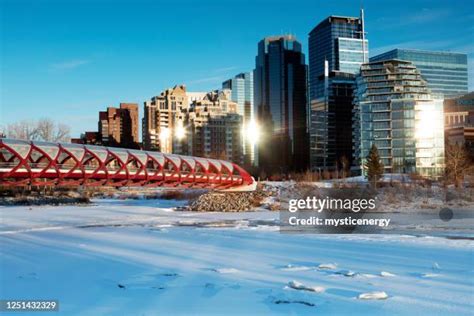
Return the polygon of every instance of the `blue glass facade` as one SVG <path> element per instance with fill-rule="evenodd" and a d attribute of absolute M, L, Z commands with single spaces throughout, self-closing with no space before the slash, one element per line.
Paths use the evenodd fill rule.
<path fill-rule="evenodd" d="M 352 132 L 349 127 L 352 123 L 353 96 L 354 82 L 354 75 L 349 73 L 331 72 L 328 77 L 328 83 L 327 96 L 323 98 L 319 98 L 311 103 L 310 154 L 310 161 L 311 169 L 316 171 L 320 168 L 327 169 L 332 169 L 345 164 L 350 167 L 352 160 Z"/>
<path fill-rule="evenodd" d="M 241 73 L 230 79 L 222 83 L 222 88 L 231 90 L 231 100 L 237 103 L 238 107 L 237 112 L 245 118 L 249 120 L 253 120 L 254 116 L 254 99 L 253 72 L 248 72 L 244 73 Z"/>
<path fill-rule="evenodd" d="M 370 58 L 370 61 L 380 61 L 394 59 L 409 61 L 413 63 L 421 73 L 423 79 L 427 81 L 428 86 L 434 96 L 445 97 L 451 97 L 461 95 L 468 92 L 468 76 L 467 55 L 460 53 L 429 51 L 406 49 L 395 49 Z"/>
<path fill-rule="evenodd" d="M 330 16 L 317 25 L 309 34 L 309 82 L 310 100 L 313 100 L 324 95 L 324 68 L 325 60 L 328 60 L 328 71 L 341 71 L 356 74 L 359 70 L 362 63 L 367 61 L 368 51 L 368 40 L 362 41 L 362 24 L 360 19 L 355 17 L 346 17 Z M 364 61 L 364 51 L 366 52 Z"/>
<path fill-rule="evenodd" d="M 356 74 L 360 71 L 360 68 L 363 62 L 367 59 L 368 53 L 368 40 L 345 38 L 338 38 L 337 41 L 338 45 L 337 58 L 337 70 L 341 72 Z"/>
<path fill-rule="evenodd" d="M 311 118 L 310 127 L 310 164 L 313 171 L 324 169 L 333 171 L 343 165 L 351 164 L 353 155 L 352 130 L 346 126 L 351 126 L 352 122 L 353 98 L 353 91 L 355 83 L 355 76 L 360 70 L 361 65 L 368 60 L 368 42 L 363 35 L 363 13 L 361 10 L 361 18 L 351 17 L 330 16 L 318 24 L 309 34 L 309 82 Z"/>
<path fill-rule="evenodd" d="M 255 146 L 255 141 L 249 139 L 248 131 L 251 130 L 251 124 L 254 124 L 255 119 L 254 100 L 254 87 L 253 72 L 244 72 L 246 73 L 241 73 L 230 79 L 222 83 L 222 88 L 231 90 L 231 100 L 237 103 L 237 113 L 243 117 L 243 144 L 244 160 L 246 164 L 256 165 Z"/>
<path fill-rule="evenodd" d="M 300 171 L 308 169 L 309 153 L 307 122 L 307 83 L 306 79 L 307 73 L 307 68 L 301 46 L 293 35 L 269 37 L 259 42 L 254 73 L 254 103 L 257 110 L 257 121 L 260 127 L 261 135 L 258 147 L 258 164 L 261 169 L 271 173 L 276 172 Z"/>
<path fill-rule="evenodd" d="M 354 123 L 354 143 L 357 150 L 354 157 L 362 170 L 372 145 L 376 145 L 386 172 L 391 173 L 417 173 L 421 175 L 435 178 L 441 176 L 444 172 L 444 133 L 443 100 L 431 98 L 429 90 L 419 71 L 411 62 L 396 60 L 387 60 L 364 64 L 357 78 Z"/>

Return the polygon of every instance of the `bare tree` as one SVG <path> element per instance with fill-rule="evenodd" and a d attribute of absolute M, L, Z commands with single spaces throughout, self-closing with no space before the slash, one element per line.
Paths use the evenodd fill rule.
<path fill-rule="evenodd" d="M 345 179 L 347 177 L 349 169 L 349 161 L 346 156 L 342 156 L 341 160 L 342 172 L 342 178 Z"/>
<path fill-rule="evenodd" d="M 6 137 L 15 139 L 28 140 L 39 140 L 56 142 L 61 141 L 65 141 L 65 142 L 70 140 L 70 129 L 67 125 L 60 123 L 56 123 L 50 119 L 41 119 L 37 121 L 26 121 L 26 120 L 10 124 L 6 126 L 5 131 Z"/>
<path fill-rule="evenodd" d="M 5 138 L 6 136 L 6 127 L 4 125 L 0 125 L 0 138 Z"/>
<path fill-rule="evenodd" d="M 467 173 L 473 169 L 473 167 L 466 149 L 465 147 L 457 144 L 447 144 L 446 149 L 446 172 L 448 179 L 454 182 L 456 186 L 459 186 L 462 181 Z"/>
<path fill-rule="evenodd" d="M 59 142 L 66 142 L 70 141 L 70 128 L 68 125 L 60 123 L 58 123 L 56 128 L 56 132 L 54 136 L 54 140 L 52 141 Z"/>
<path fill-rule="evenodd" d="M 38 140 L 38 131 L 36 123 L 32 121 L 23 120 L 12 124 L 8 124 L 5 130 L 6 137 L 17 139 L 24 140 Z"/>
<path fill-rule="evenodd" d="M 70 135 L 69 137 L 70 129 L 67 125 L 60 123 L 55 123 L 53 120 L 46 118 L 38 120 L 38 133 L 41 140 L 48 141 L 56 142 L 61 141 L 69 141 Z"/>
<path fill-rule="evenodd" d="M 52 141 L 53 139 L 53 135 L 55 127 L 55 124 L 53 120 L 47 118 L 43 118 L 39 120 L 38 119 L 37 125 L 39 138 L 44 141 Z"/>

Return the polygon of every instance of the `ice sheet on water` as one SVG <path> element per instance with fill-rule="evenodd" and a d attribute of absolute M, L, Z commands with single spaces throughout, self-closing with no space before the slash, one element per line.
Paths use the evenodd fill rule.
<path fill-rule="evenodd" d="M 239 271 L 238 269 L 232 268 L 216 268 L 211 270 L 215 271 L 214 272 L 222 274 L 229 274 L 238 273 Z"/>
<path fill-rule="evenodd" d="M 333 263 L 323 263 L 318 266 L 318 268 L 321 270 L 335 270 L 337 268 L 337 264 Z"/>
<path fill-rule="evenodd" d="M 297 281 L 291 281 L 288 283 L 288 287 L 297 290 L 309 291 L 312 292 L 321 293 L 325 291 L 325 288 L 320 286 L 308 286 L 301 283 Z"/>
<path fill-rule="evenodd" d="M 438 277 L 441 275 L 437 273 L 424 273 L 420 276 L 423 278 L 433 278 Z"/>
<path fill-rule="evenodd" d="M 33 212 L 21 207 L 0 208 L 0 232 L 14 232 L 0 235 L 0 256 L 3 268 L 11 273 L 0 274 L 0 284 L 9 284 L 4 294 L 9 297 L 34 296 L 37 292 L 69 303 L 64 305 L 64 314 L 156 314 L 157 310 L 165 314 L 218 314 L 319 314 L 349 315 L 353 313 L 368 315 L 380 315 L 380 305 L 362 301 L 366 299 L 382 299 L 377 295 L 359 295 L 379 291 L 385 292 L 389 299 L 383 302 L 386 314 L 411 315 L 423 309 L 423 314 L 472 315 L 472 287 L 469 282 L 474 274 L 472 267 L 472 252 L 473 240 L 459 240 L 435 237 L 423 238 L 407 235 L 351 235 L 281 234 L 265 230 L 261 227 L 235 229 L 188 226 L 176 227 L 176 221 L 183 220 L 198 223 L 231 220 L 261 221 L 274 219 L 279 214 L 271 212 L 213 214 L 160 211 L 160 207 L 170 207 L 169 204 L 134 204 L 128 201 L 112 204 L 100 202 L 93 206 L 35 207 Z M 348 273 L 352 270 L 366 275 L 349 278 L 336 273 Z M 335 269 L 319 269 L 318 264 L 337 263 Z M 126 304 L 127 300 L 142 300 L 148 302 L 142 305 Z M 60 291 L 56 279 L 62 280 L 69 290 Z M 308 289 L 317 287 L 325 288 L 324 295 Z M 287 282 L 294 279 L 299 290 L 289 287 Z M 125 296 L 124 304 L 117 304 L 117 295 Z M 226 274 L 226 269 L 234 269 L 240 272 Z M 388 278 L 384 271 L 398 276 Z M 161 275 L 177 273 L 179 277 Z M 180 304 L 185 296 L 187 304 Z"/>
<path fill-rule="evenodd" d="M 363 273 L 359 274 L 359 276 L 367 278 L 377 278 L 378 276 L 373 274 L 367 273 Z"/>
<path fill-rule="evenodd" d="M 335 274 L 344 275 L 342 276 L 350 277 L 354 277 L 358 275 L 359 274 L 351 270 L 341 270 L 336 272 L 335 273 Z"/>
<path fill-rule="evenodd" d="M 358 299 L 363 300 L 378 300 L 387 299 L 388 297 L 387 293 L 383 291 L 376 291 L 372 292 L 368 292 L 359 294 Z"/>
<path fill-rule="evenodd" d="M 302 265 L 297 265 L 289 264 L 281 268 L 280 269 L 280 270 L 287 271 L 304 271 L 313 270 L 317 267 L 306 266 Z"/>

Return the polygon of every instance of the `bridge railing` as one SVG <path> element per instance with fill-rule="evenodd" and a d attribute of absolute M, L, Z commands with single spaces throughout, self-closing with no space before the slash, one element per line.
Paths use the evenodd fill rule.
<path fill-rule="evenodd" d="M 86 145 L 0 139 L 0 185 L 77 185 L 144 186 L 206 187 L 224 189 L 239 187 L 255 187 L 255 181 L 246 171 L 239 166 L 231 162 L 221 160 L 144 151 Z"/>

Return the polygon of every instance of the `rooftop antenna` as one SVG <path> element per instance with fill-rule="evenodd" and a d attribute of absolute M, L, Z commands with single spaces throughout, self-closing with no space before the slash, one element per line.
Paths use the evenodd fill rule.
<path fill-rule="evenodd" d="M 361 6 L 360 13 L 361 25 L 362 41 L 363 59 L 364 64 L 366 62 L 366 58 L 365 41 L 365 29 L 364 14 L 364 10 L 362 4 Z"/>

